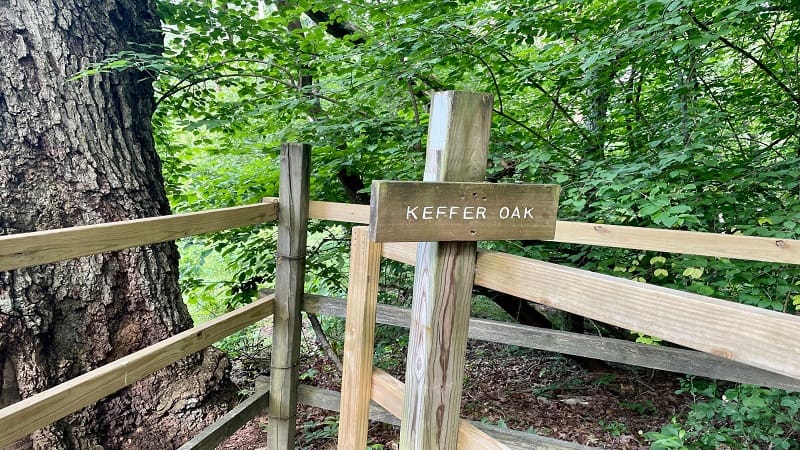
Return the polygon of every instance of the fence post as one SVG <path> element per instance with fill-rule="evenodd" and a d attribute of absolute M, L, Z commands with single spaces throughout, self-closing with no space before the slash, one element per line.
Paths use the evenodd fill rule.
<path fill-rule="evenodd" d="M 377 304 L 378 286 L 382 245 L 369 240 L 369 227 L 353 227 L 352 235 L 350 265 L 344 343 L 343 372 L 340 406 L 340 421 L 338 443 L 338 450 L 363 450 L 367 445 L 369 411 L 374 349 L 375 324 Z"/>
<path fill-rule="evenodd" d="M 295 446 L 295 423 L 297 404 L 298 368 L 300 345 L 301 316 L 300 311 L 304 290 L 305 259 L 309 194 L 310 145 L 291 143 L 280 146 L 279 226 L 276 260 L 276 279 L 273 336 L 270 378 L 268 440 L 270 450 L 293 450 Z"/>
<path fill-rule="evenodd" d="M 476 257 L 476 242 L 423 242 L 418 245 L 406 376 L 405 395 L 401 428 L 400 448 L 406 450 L 432 449 L 455 450 L 457 445 L 461 396 L 463 389 L 464 363 Z M 424 181 L 447 182 L 463 182 L 484 181 L 487 164 L 488 141 L 491 122 L 492 96 L 487 94 L 453 91 L 435 93 L 432 101 L 424 177 Z"/>

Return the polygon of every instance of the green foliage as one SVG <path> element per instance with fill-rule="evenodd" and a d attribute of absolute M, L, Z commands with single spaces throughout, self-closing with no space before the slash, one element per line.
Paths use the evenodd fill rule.
<path fill-rule="evenodd" d="M 339 429 L 339 421 L 338 417 L 329 416 L 320 421 L 306 421 L 302 426 L 299 439 L 304 445 L 305 448 L 320 448 L 326 441 L 337 440 Z"/>
<path fill-rule="evenodd" d="M 679 393 L 695 396 L 696 400 L 684 420 L 676 420 L 665 426 L 658 432 L 650 432 L 645 434 L 653 449 L 717 449 L 724 445 L 734 449 L 768 448 L 783 449 L 799 449 L 800 445 L 796 437 L 800 430 L 800 395 L 773 389 L 766 389 L 755 386 L 741 385 L 723 390 L 716 383 L 689 379 L 683 382 Z"/>
<path fill-rule="evenodd" d="M 482 296 L 479 296 L 473 299 L 471 314 L 472 317 L 501 321 L 506 321 L 513 320 L 508 313 L 507 313 L 495 303 L 487 298 Z"/>
<path fill-rule="evenodd" d="M 495 420 L 486 417 L 482 417 L 480 421 L 485 424 L 492 425 L 500 428 L 507 429 L 508 427 L 506 423 L 503 419 L 504 418 L 499 418 Z"/>
<path fill-rule="evenodd" d="M 614 420 L 604 421 L 606 420 L 601 420 L 598 422 L 603 431 L 613 436 L 620 436 L 624 434 L 628 433 L 627 425 L 618 421 Z"/>
<path fill-rule="evenodd" d="M 797 238 L 800 197 L 797 111 L 800 104 L 797 62 L 793 55 L 800 41 L 798 6 L 789 0 L 760 6 L 743 0 L 704 2 L 677 0 L 590 2 L 561 1 L 534 7 L 525 2 L 434 2 L 418 0 L 395 3 L 290 2 L 281 8 L 253 0 L 226 2 L 191 0 L 179 4 L 163 0 L 158 6 L 167 35 L 165 52 L 159 58 L 130 51 L 89 70 L 121 70 L 129 67 L 160 72 L 155 127 L 173 207 L 179 211 L 254 202 L 277 191 L 276 148 L 281 141 L 298 140 L 312 143 L 314 167 L 312 195 L 319 200 L 349 200 L 339 176 L 357 176 L 367 187 L 371 179 L 417 179 L 421 176 L 428 91 L 460 88 L 493 93 L 496 99 L 489 174 L 503 181 L 552 182 L 562 184 L 561 219 Z M 534 246 L 494 242 L 497 249 L 782 311 L 793 311 L 800 302 L 797 274 L 784 266 L 552 244 Z M 250 301 L 254 286 L 269 286 L 274 237 L 255 250 L 241 250 L 255 241 L 235 233 L 210 236 L 202 245 L 227 252 L 229 305 Z M 346 251 L 347 229 L 321 223 L 312 230 L 328 241 L 309 278 L 313 288 L 341 293 L 344 258 L 334 254 Z M 327 22 L 314 23 L 305 12 L 327 13 Z M 306 84 L 298 85 L 298 73 L 306 75 Z"/>

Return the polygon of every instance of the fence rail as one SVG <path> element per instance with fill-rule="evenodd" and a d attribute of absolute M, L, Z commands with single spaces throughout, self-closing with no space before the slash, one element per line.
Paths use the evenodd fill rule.
<path fill-rule="evenodd" d="M 273 311 L 273 295 L 269 295 L 246 306 L 178 334 L 47 390 L 20 401 L 0 410 L 0 448 L 89 405 L 181 359 L 205 348 L 227 336 L 271 315 Z"/>
<path fill-rule="evenodd" d="M 0 410 L 0 448 L 89 405 L 183 358 L 199 351 L 239 330 L 273 314 L 273 295 L 269 294 L 246 306 L 173 336 L 42 392 L 36 394 Z M 11 235 L 0 237 L 0 271 L 9 270 L 126 248 L 162 242 L 184 237 L 270 221 L 277 219 L 277 201 L 260 204 L 174 215 Z"/>
<path fill-rule="evenodd" d="M 277 219 L 277 201 L 258 204 L 190 213 L 148 218 L 10 235 L 0 237 L 0 271 L 4 271 L 54 262 L 67 259 L 179 239 L 185 237 L 271 221 Z"/>
<path fill-rule="evenodd" d="M 590 245 L 674 253 L 780 263 L 800 264 L 800 240 L 772 238 L 687 231 L 563 221 L 557 221 L 554 242 Z M 315 201 L 311 201 L 309 212 L 309 218 L 363 224 L 369 223 L 369 206 Z M 264 201 L 271 201 L 276 199 L 269 197 Z"/>
<path fill-rule="evenodd" d="M 752 384 L 800 392 L 800 380 L 778 374 L 717 356 L 691 350 L 642 344 L 618 339 L 600 337 L 484 319 L 470 318 L 469 338 L 571 355 L 600 359 L 605 361 L 741 383 Z M 303 308 L 305 312 L 345 318 L 347 306 L 346 299 L 309 294 L 305 294 Z M 378 304 L 376 318 L 377 323 L 408 328 L 411 320 L 411 309 L 402 307 Z"/>
<path fill-rule="evenodd" d="M 794 363 L 800 356 L 800 347 L 775 345 L 781 342 L 790 342 L 800 331 L 800 317 L 700 295 L 675 290 L 502 253 L 481 252 L 478 257 L 475 284 L 531 301 L 628 329 L 650 334 L 687 347 L 757 367 L 800 380 L 800 366 Z M 416 245 L 409 243 L 386 243 L 382 249 L 385 257 L 410 264 L 415 264 Z M 748 337 L 743 336 L 740 330 L 748 330 Z"/>

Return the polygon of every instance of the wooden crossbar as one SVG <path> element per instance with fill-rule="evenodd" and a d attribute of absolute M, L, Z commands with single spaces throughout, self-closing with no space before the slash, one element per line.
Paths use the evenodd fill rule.
<path fill-rule="evenodd" d="M 260 376 L 256 379 L 254 392 L 250 396 L 197 435 L 182 445 L 178 450 L 215 450 L 218 445 L 232 435 L 249 421 L 256 417 L 268 407 L 269 393 L 269 377 Z"/>
<path fill-rule="evenodd" d="M 403 413 L 404 396 L 405 384 L 378 368 L 373 368 L 371 391 L 371 397 L 378 404 L 397 417 L 401 417 Z M 511 450 L 508 446 L 493 438 L 464 419 L 459 419 L 457 437 L 459 450 Z"/>
<path fill-rule="evenodd" d="M 500 253 L 482 253 L 478 258 L 476 273 L 476 284 L 559 309 L 614 325 L 656 336 L 677 344 L 791 377 L 800 380 L 800 346 L 791 344 L 800 333 L 800 317 L 732 302 L 577 269 Z"/>
<path fill-rule="evenodd" d="M 273 295 L 268 295 L 246 306 L 178 334 L 40 393 L 34 395 L 0 410 L 0 449 L 29 434 L 93 403 L 185 357 L 201 350 L 229 335 L 271 315 L 273 311 Z"/>
<path fill-rule="evenodd" d="M 681 345 L 800 380 L 800 367 L 795 362 L 800 360 L 800 347 L 792 345 L 776 345 L 776 343 L 792 343 L 795 336 L 800 335 L 800 317 L 737 303 L 661 287 L 502 253 L 482 252 L 478 255 L 475 284 L 603 322 L 656 336 Z M 382 256 L 410 264 L 415 264 L 415 245 L 410 243 L 384 243 Z M 741 331 L 747 330 L 746 337 Z"/>
<path fill-rule="evenodd" d="M 174 215 L 74 227 L 4 236 L 0 236 L 0 271 L 4 271 L 133 247 L 174 240 L 179 238 L 271 221 L 277 219 L 277 201 L 259 204 Z"/>
<path fill-rule="evenodd" d="M 706 256 L 781 263 L 800 264 L 800 240 L 709 233 L 600 224 L 563 221 L 557 221 L 554 242 L 591 245 Z M 317 219 L 365 224 L 369 222 L 369 206 L 327 202 L 311 201 L 309 213 L 310 218 Z"/>
<path fill-rule="evenodd" d="M 557 221 L 555 242 L 582 244 L 663 252 L 781 263 L 800 264 L 800 240 L 686 231 L 574 222 Z"/>
<path fill-rule="evenodd" d="M 720 357 L 692 350 L 642 344 L 623 340 L 575 333 L 483 319 L 471 318 L 469 326 L 469 338 L 584 357 L 648 368 L 735 382 L 751 384 L 800 392 L 800 381 L 795 379 Z M 306 294 L 302 309 L 311 313 L 340 317 L 345 317 L 347 306 L 345 299 Z M 376 319 L 377 323 L 409 328 L 412 310 L 402 307 L 378 304 Z"/>

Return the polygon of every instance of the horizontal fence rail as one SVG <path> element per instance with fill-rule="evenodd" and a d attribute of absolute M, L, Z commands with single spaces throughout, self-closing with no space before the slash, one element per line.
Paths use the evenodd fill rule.
<path fill-rule="evenodd" d="M 758 370 L 726 362 L 731 360 L 773 372 L 764 376 L 767 385 L 795 389 L 800 378 L 800 347 L 791 344 L 800 331 L 800 317 L 781 313 L 506 254 L 484 252 L 478 255 L 475 284 L 621 327 L 647 333 L 707 353 L 698 359 L 732 370 L 734 379 L 758 377 Z M 0 448 L 141 379 L 273 313 L 273 295 L 268 295 L 249 305 L 167 339 L 0 410 Z M 0 272 L 116 250 L 174 240 L 183 237 L 266 222 L 277 219 L 277 199 L 267 197 L 262 204 L 6 236 L 0 237 Z M 779 239 L 558 221 L 554 241 L 783 263 L 800 264 L 800 240 Z M 369 219 L 369 206 L 322 202 L 310 202 L 309 218 L 366 224 Z M 401 385 L 377 372 L 373 380 L 373 395 L 390 410 L 403 402 Z M 410 243 L 384 243 L 382 256 L 414 265 L 417 246 Z M 570 353 L 559 341 L 577 339 L 610 340 L 583 336 L 563 336 L 552 330 L 537 330 L 542 340 L 555 351 Z M 610 361 L 641 363 L 635 351 L 613 342 Z M 663 348 L 672 357 L 691 365 L 689 351 Z M 324 302 L 307 296 L 308 309 L 324 310 Z M 462 423 L 462 428 L 474 438 L 482 435 L 470 425 Z M 488 335 L 495 333 L 479 323 L 475 333 Z M 521 340 L 527 332 L 515 328 L 507 331 Z M 748 336 L 735 332 L 747 328 Z M 581 354 L 579 349 L 573 349 L 571 354 Z M 584 347 L 595 343 L 581 341 Z M 679 371 L 691 373 L 685 366 Z"/>
<path fill-rule="evenodd" d="M 469 338 L 584 357 L 648 368 L 735 382 L 751 384 L 800 392 L 800 381 L 724 358 L 692 350 L 642 344 L 623 340 L 539 328 L 530 326 L 484 319 L 470 318 Z M 345 318 L 347 305 L 345 299 L 310 294 L 306 294 L 303 306 L 305 312 Z M 376 319 L 377 323 L 408 328 L 411 320 L 411 309 L 402 307 L 378 304 Z"/>
<path fill-rule="evenodd" d="M 182 445 L 178 450 L 214 450 L 222 442 L 232 435 L 249 421 L 256 417 L 263 411 L 267 409 L 269 401 L 269 377 L 260 376 L 256 379 L 254 392 L 247 398 L 214 422 L 200 433 Z"/>
<path fill-rule="evenodd" d="M 587 223 L 558 221 L 553 241 L 565 243 L 582 244 L 664 252 L 780 263 L 800 264 L 800 244 L 799 240 L 686 231 Z"/>
<path fill-rule="evenodd" d="M 184 237 L 272 221 L 277 218 L 277 202 L 269 202 L 259 204 L 173 215 L 74 227 L 4 236 L 0 236 L 0 271 L 4 271 L 54 262 L 67 259 L 179 239 Z"/>
<path fill-rule="evenodd" d="M 542 304 L 614 325 L 656 336 L 671 342 L 794 378 L 800 380 L 800 346 L 793 343 L 800 334 L 800 317 L 709 297 L 679 291 L 577 269 L 500 253 L 483 253 L 478 256 L 476 272 L 476 284 Z"/>
<path fill-rule="evenodd" d="M 794 337 L 800 335 L 800 317 L 732 302 L 633 281 L 502 253 L 481 252 L 478 256 L 475 284 L 531 301 L 628 329 L 654 335 L 674 343 L 800 380 L 800 346 L 794 345 Z M 410 264 L 415 264 L 416 245 L 412 243 L 385 243 L 382 250 L 385 257 Z M 748 330 L 747 336 L 742 335 L 741 330 Z"/>
<path fill-rule="evenodd" d="M 592 448 L 584 446 L 541 436 L 528 432 L 522 432 L 474 421 L 465 421 L 470 425 L 487 434 L 509 448 L 518 449 L 559 450 L 589 450 Z M 340 412 L 341 392 L 301 384 L 299 387 L 298 398 L 299 403 L 332 411 Z M 373 401 L 370 405 L 368 419 L 398 426 L 400 425 L 400 419 Z M 396 397 L 402 402 L 402 392 L 394 392 L 391 394 L 400 394 Z M 484 450 L 489 447 L 478 447 Z M 473 441 L 470 445 L 474 445 Z"/>
<path fill-rule="evenodd" d="M 0 410 L 0 449 L 31 433 L 91 404 L 185 357 L 201 350 L 239 330 L 273 314 L 273 295 L 268 295 L 246 306 L 190 329 L 49 389 L 20 401 Z"/>
<path fill-rule="evenodd" d="M 401 418 L 403 414 L 404 392 L 405 388 L 404 383 L 378 368 L 374 368 L 372 377 L 371 398 L 378 404 L 396 417 Z M 464 419 L 460 419 L 458 426 L 458 448 L 465 450 L 511 450 L 508 446 L 494 439 Z"/>
<path fill-rule="evenodd" d="M 722 234 L 613 225 L 561 221 L 557 221 L 554 242 L 612 247 L 664 252 L 781 263 L 800 264 L 800 240 Z M 309 208 L 309 217 L 316 219 L 367 224 L 369 220 L 369 206 L 316 201 L 311 201 Z M 266 201 L 278 200 L 274 198 L 266 198 Z"/>
<path fill-rule="evenodd" d="M 510 448 L 552 450 L 589 450 L 593 448 L 574 443 L 544 437 L 533 434 L 516 432 L 503 433 L 496 427 L 486 427 L 479 423 L 461 419 L 458 432 L 458 448 L 465 450 L 512 449 Z M 373 401 L 398 418 L 402 415 L 402 410 L 404 399 L 404 384 L 383 370 L 374 367 L 372 377 L 371 394 Z"/>
<path fill-rule="evenodd" d="M 253 394 L 194 438 L 181 446 L 178 450 L 213 450 L 233 432 L 265 410 L 268 403 L 269 377 L 262 376 L 256 379 L 256 387 Z M 580 445 L 541 436 L 527 432 L 522 432 L 473 421 L 468 422 L 510 448 L 532 448 L 546 450 L 587 450 L 591 448 Z M 339 412 L 341 404 L 341 392 L 300 384 L 298 388 L 298 403 L 328 410 Z M 401 420 L 372 401 L 369 409 L 369 419 L 397 426 Z"/>

